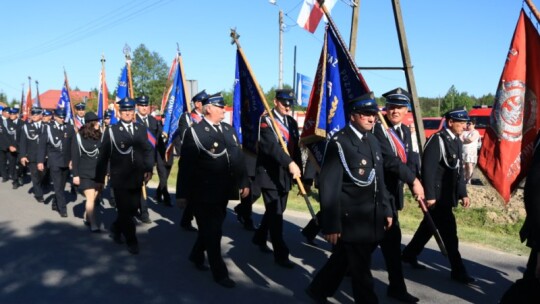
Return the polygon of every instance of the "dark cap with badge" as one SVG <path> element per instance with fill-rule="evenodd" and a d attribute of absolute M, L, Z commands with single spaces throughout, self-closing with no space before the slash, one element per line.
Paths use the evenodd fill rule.
<path fill-rule="evenodd" d="M 135 102 L 134 100 L 127 97 L 124 98 L 118 101 L 120 111 L 127 111 L 134 110 L 135 106 Z"/>
<path fill-rule="evenodd" d="M 86 113 L 85 114 L 84 119 L 85 123 L 87 123 L 93 121 L 98 121 L 98 116 L 93 112 L 88 112 Z"/>
<path fill-rule="evenodd" d="M 293 103 L 295 99 L 295 96 L 293 91 L 289 89 L 277 89 L 275 92 L 275 99 L 282 103 L 283 105 L 288 106 L 292 106 Z"/>
<path fill-rule="evenodd" d="M 9 112 L 10 110 L 10 108 L 11 107 L 7 106 L 3 108 L 2 111 L 3 112 Z"/>
<path fill-rule="evenodd" d="M 409 106 L 409 105 L 411 101 L 411 97 L 410 93 L 403 89 L 399 87 L 395 89 L 390 91 L 383 94 L 382 95 L 386 100 L 386 104 L 388 105 L 405 106 Z"/>
<path fill-rule="evenodd" d="M 149 104 L 149 97 L 145 95 L 142 95 L 136 98 L 136 104 L 139 106 L 148 106 Z"/>
<path fill-rule="evenodd" d="M 9 108 L 9 113 L 12 114 L 18 114 L 19 112 L 19 108 L 13 107 L 11 108 Z"/>
<path fill-rule="evenodd" d="M 451 119 L 455 121 L 469 121 L 470 118 L 469 117 L 467 111 L 463 108 L 455 108 L 455 109 L 448 111 L 444 116 L 446 119 L 447 120 Z"/>
<path fill-rule="evenodd" d="M 65 108 L 60 107 L 58 108 L 54 111 L 55 118 L 56 117 L 62 118 L 62 119 L 66 117 L 66 112 Z"/>
<path fill-rule="evenodd" d="M 43 113 L 43 109 L 40 107 L 32 107 L 31 110 L 31 115 L 39 115 Z"/>
<path fill-rule="evenodd" d="M 86 106 L 87 105 L 83 102 L 79 102 L 81 103 L 77 103 L 75 106 L 75 109 L 78 110 L 85 110 Z"/>
<path fill-rule="evenodd" d="M 43 112 L 43 116 L 52 116 L 52 112 L 46 109 L 44 109 Z"/>
<path fill-rule="evenodd" d="M 225 106 L 224 99 L 220 92 L 207 97 L 207 98 L 202 101 L 202 105 L 212 105 L 223 108 Z"/>
<path fill-rule="evenodd" d="M 349 113 L 355 113 L 375 115 L 379 112 L 379 109 L 373 93 L 374 92 L 370 92 L 362 95 L 349 101 L 347 107 Z"/>
<path fill-rule="evenodd" d="M 193 102 L 201 102 L 209 97 L 205 90 L 202 90 L 202 91 L 193 96 L 191 100 Z"/>

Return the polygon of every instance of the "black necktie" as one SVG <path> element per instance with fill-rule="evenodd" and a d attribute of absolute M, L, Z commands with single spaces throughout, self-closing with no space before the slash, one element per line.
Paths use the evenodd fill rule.
<path fill-rule="evenodd" d="M 215 124 L 213 125 L 217 132 L 221 134 L 222 133 L 220 127 L 220 125 L 219 124 Z"/>
<path fill-rule="evenodd" d="M 147 117 L 144 117 L 143 120 L 144 124 L 148 127 L 149 127 L 148 122 L 148 121 Z"/>
<path fill-rule="evenodd" d="M 403 133 L 400 127 L 396 127 L 395 129 L 397 134 L 401 140 L 402 142 L 403 140 Z"/>
<path fill-rule="evenodd" d="M 131 129 L 131 125 L 130 123 L 127 127 L 128 131 L 130 135 L 133 135 L 132 128 Z"/>

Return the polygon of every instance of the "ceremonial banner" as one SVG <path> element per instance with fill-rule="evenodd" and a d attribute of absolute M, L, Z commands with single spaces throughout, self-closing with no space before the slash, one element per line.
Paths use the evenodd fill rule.
<path fill-rule="evenodd" d="M 326 30 L 325 39 L 308 105 L 303 131 L 301 137 L 302 142 L 307 146 L 318 164 L 321 164 L 327 140 L 331 138 L 333 134 L 344 127 L 348 123 L 348 118 L 345 112 L 346 102 L 370 91 L 368 86 L 348 53 L 347 49 L 332 27 L 328 26 Z"/>
<path fill-rule="evenodd" d="M 100 83 L 98 97 L 98 109 L 97 113 L 99 122 L 101 124 L 103 120 L 105 112 L 106 111 L 107 111 L 109 106 L 108 99 L 108 90 L 106 82 L 105 72 L 105 68 L 103 65 L 100 74 Z M 112 116 L 111 119 L 112 121 Z"/>
<path fill-rule="evenodd" d="M 36 83 L 36 98 L 34 103 L 33 106 L 37 107 L 41 107 L 40 96 L 38 84 L 38 81 L 34 82 Z"/>
<path fill-rule="evenodd" d="M 177 132 L 180 117 L 184 111 L 189 109 L 186 103 L 185 87 L 181 54 L 178 53 L 175 72 L 172 85 L 168 99 L 165 114 L 164 112 L 165 117 L 163 129 L 163 133 L 167 136 L 166 151 L 166 158 L 168 159 L 172 152 L 174 138 L 178 135 Z"/>
<path fill-rule="evenodd" d="M 319 5 L 318 0 L 304 0 L 304 2 L 299 15 L 297 19 L 297 23 L 302 27 L 311 33 L 314 33 L 321 19 L 324 15 L 323 11 Z M 325 0 L 324 3 L 330 13 L 337 0 Z"/>
<path fill-rule="evenodd" d="M 177 65 L 177 56 L 175 56 L 171 65 L 171 67 L 168 74 L 166 85 L 166 87 L 163 94 L 162 99 L 160 110 L 162 114 L 166 111 L 167 102 L 169 98 L 171 92 L 172 86 L 173 77 L 174 77 Z"/>
<path fill-rule="evenodd" d="M 125 98 L 133 98 L 130 94 L 130 90 L 129 88 L 130 86 L 128 74 L 128 64 L 127 62 L 122 70 L 118 83 L 116 97 L 116 102 L 117 102 Z M 115 102 L 114 109 L 114 115 L 112 115 L 110 123 L 112 125 L 117 123 L 118 121 L 118 114 L 117 114 L 119 110 L 117 105 Z"/>
<path fill-rule="evenodd" d="M 30 117 L 30 116 L 32 104 L 31 82 L 29 80 L 29 86 L 27 94 L 26 99 L 20 109 L 21 114 L 23 121 L 27 121 Z"/>
<path fill-rule="evenodd" d="M 537 99 L 540 94 L 540 38 L 534 25 L 522 9 L 517 24 L 501 77 L 499 82 L 491 116 L 491 124 L 486 131 L 482 144 L 478 164 L 492 185 L 500 194 L 506 203 L 510 200 L 511 193 L 526 174 L 533 156 L 535 138 L 540 125 L 540 114 L 537 103 Z"/>
<path fill-rule="evenodd" d="M 65 121 L 68 122 L 72 120 L 72 114 L 70 97 L 69 95 L 67 79 L 65 79 L 61 92 L 61 94 L 59 100 L 57 104 L 57 108 L 61 108 L 65 109 L 66 113 Z M 80 122 L 77 120 L 73 120 L 73 124 L 74 123 L 76 128 L 78 129 L 82 126 Z"/>
<path fill-rule="evenodd" d="M 296 94 L 297 98 L 297 105 L 304 107 L 307 107 L 309 103 L 309 99 L 310 95 L 313 85 L 313 80 L 309 77 L 305 75 L 298 73 L 297 72 L 296 82 L 296 86 L 297 90 Z"/>
<path fill-rule="evenodd" d="M 265 110 L 263 102 L 263 97 L 259 94 L 258 85 L 255 80 L 248 67 L 246 58 L 243 57 L 243 53 L 237 49 L 236 63 L 235 82 L 233 100 L 233 114 L 232 125 L 236 131 L 243 149 L 250 152 L 255 153 L 258 139 L 259 121 L 260 117 Z"/>

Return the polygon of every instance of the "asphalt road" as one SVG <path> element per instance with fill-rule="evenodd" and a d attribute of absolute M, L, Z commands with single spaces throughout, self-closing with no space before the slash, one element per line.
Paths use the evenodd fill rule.
<path fill-rule="evenodd" d="M 314 273 L 325 261 L 331 247 L 321 239 L 317 240 L 320 247 L 313 247 L 304 243 L 299 230 L 308 222 L 307 215 L 286 211 L 285 239 L 291 250 L 292 260 L 297 266 L 292 270 L 277 267 L 273 262 L 272 255 L 263 254 L 251 242 L 252 233 L 242 229 L 231 209 L 224 224 L 223 253 L 232 279 L 238 283 L 235 289 L 226 289 L 214 283 L 209 272 L 198 272 L 187 259 L 196 234 L 179 229 L 180 209 L 150 202 L 152 224 L 138 224 L 137 231 L 141 252 L 138 256 L 131 256 L 124 246 L 113 243 L 106 232 L 93 235 L 82 222 L 84 207 L 83 196 L 70 196 L 67 219 L 50 210 L 51 191 L 46 195 L 46 204 L 38 204 L 29 193 L 29 184 L 13 191 L 10 183 L 0 183 L 0 303 L 149 303 L 153 304 L 168 303 L 311 303 L 304 291 Z M 468 271 L 479 279 L 475 286 L 464 286 L 450 280 L 449 263 L 436 249 L 436 244 L 432 239 L 420 257 L 420 261 L 428 266 L 428 270 L 415 270 L 403 265 L 409 292 L 420 298 L 422 303 L 496 303 L 511 283 L 521 277 L 527 258 L 465 244 L 460 247 Z M 373 270 L 376 291 L 381 303 L 397 303 L 386 297 L 387 278 L 381 254 L 378 249 L 374 255 Z M 353 303 L 350 281 L 346 277 L 331 303 Z M 106 229 L 115 217 L 115 210 L 106 202 L 98 208 L 102 229 Z M 256 204 L 254 219 L 258 223 L 263 208 Z M 404 236 L 403 244 L 407 243 L 411 236 Z M 235 207 L 235 203 L 231 201 L 229 208 Z M 149 189 L 149 195 L 153 195 L 153 189 Z"/>

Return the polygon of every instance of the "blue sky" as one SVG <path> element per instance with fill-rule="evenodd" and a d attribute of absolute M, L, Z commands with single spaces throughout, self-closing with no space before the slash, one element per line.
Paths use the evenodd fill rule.
<path fill-rule="evenodd" d="M 9 98 L 20 98 L 23 82 L 28 87 L 28 76 L 32 76 L 32 91 L 35 96 L 34 80 L 38 79 L 40 92 L 52 89 L 60 90 L 63 83 L 63 67 L 67 71 L 71 87 L 89 91 L 99 85 L 100 60 L 103 53 L 106 57 L 107 83 L 111 91 L 116 87 L 121 67 L 124 63 L 123 47 L 127 42 L 133 50 L 143 42 L 150 51 L 159 53 L 169 65 L 173 59 L 178 41 L 182 53 L 186 78 L 198 80 L 198 87 L 211 93 L 231 89 L 234 79 L 235 55 L 236 47 L 230 44 L 229 29 L 234 26 L 241 35 L 240 42 L 255 74 L 264 91 L 278 84 L 278 13 L 281 8 L 285 14 L 286 27 L 283 38 L 284 82 L 293 85 L 293 49 L 297 46 L 297 71 L 313 78 L 323 42 L 324 27 L 322 23 L 313 35 L 295 24 L 303 0 L 277 0 L 274 6 L 267 0 L 191 1 L 169 0 L 68 1 L 58 0 L 5 1 L 2 5 L 0 63 L 0 88 Z M 458 0 L 452 1 L 402 0 L 401 5 L 418 94 L 424 97 L 444 96 L 452 84 L 460 91 L 479 96 L 495 91 L 523 1 L 512 0 Z M 361 0 L 356 59 L 358 66 L 402 66 L 401 59 L 390 0 Z M 377 96 L 398 86 L 406 87 L 404 73 L 400 71 L 362 71 L 367 83 Z M 352 9 L 348 6 L 349 0 L 339 0 L 331 13 L 342 35 L 348 44 Z"/>

